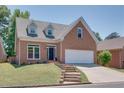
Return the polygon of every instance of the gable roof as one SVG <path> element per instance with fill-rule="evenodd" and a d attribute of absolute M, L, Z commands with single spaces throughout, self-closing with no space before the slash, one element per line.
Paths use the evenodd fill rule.
<path fill-rule="evenodd" d="M 65 33 L 64 33 L 60 36 L 63 37 L 64 40 L 64 38 L 73 28 L 75 26 L 81 21 L 81 22 L 85 27 L 89 33 L 96 43 L 98 43 L 98 41 L 96 37 L 91 29 L 83 18 L 82 16 L 79 18 L 71 24 L 69 26 L 66 30 Z"/>
<path fill-rule="evenodd" d="M 37 37 L 33 37 L 33 38 L 29 36 L 27 36 L 26 29 L 28 25 L 32 22 L 32 20 L 20 18 L 16 18 L 16 27 L 17 33 L 16 31 L 17 37 L 17 38 L 31 41 L 42 41 L 40 40 L 47 42 L 58 41 L 62 41 L 64 38 L 71 30 L 80 20 L 82 23 L 86 28 L 95 41 L 96 42 L 98 42 L 95 36 L 92 31 L 87 24 L 83 18 L 84 17 L 81 17 L 75 21 L 71 24 L 69 25 L 54 23 L 42 21 L 37 21 L 33 20 L 33 21 L 37 26 L 37 32 L 38 36 Z M 55 38 L 53 39 L 47 38 L 44 33 L 44 31 L 50 24 L 54 29 L 53 33 Z"/>
<path fill-rule="evenodd" d="M 3 40 L 0 35 L 0 46 L 2 47 L 2 51 L 5 56 L 6 54 L 5 49 L 4 49 L 3 44 Z"/>
<path fill-rule="evenodd" d="M 28 25 L 30 25 L 30 24 L 32 21 L 32 20 L 20 18 L 16 18 L 16 29 L 17 33 L 16 31 L 17 38 L 22 39 L 29 40 L 33 41 L 31 40 L 36 41 L 34 40 L 38 41 L 41 40 L 39 41 L 43 40 L 50 41 L 51 39 L 47 38 L 44 34 L 44 31 L 48 26 L 50 23 L 54 29 L 54 32 L 53 33 L 55 37 L 55 39 L 52 39 L 54 41 L 55 40 L 59 40 L 58 36 L 68 27 L 68 25 L 53 23 L 51 23 L 43 21 L 37 21 L 33 20 L 33 22 L 37 25 L 37 32 L 38 36 L 37 37 L 33 37 L 27 36 L 26 30 Z"/>
<path fill-rule="evenodd" d="M 98 51 L 102 50 L 109 49 L 107 50 L 114 49 L 122 49 L 124 46 L 124 37 L 120 37 L 118 38 L 107 40 L 102 41 L 98 43 L 97 50 L 100 50 Z"/>

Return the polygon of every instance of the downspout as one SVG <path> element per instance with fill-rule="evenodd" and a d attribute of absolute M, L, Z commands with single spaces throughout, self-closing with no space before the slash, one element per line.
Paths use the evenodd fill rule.
<path fill-rule="evenodd" d="M 120 54 L 121 54 L 120 59 L 120 68 L 124 67 L 124 45 L 122 49 L 122 50 Z"/>
<path fill-rule="evenodd" d="M 20 66 L 20 39 L 19 42 L 19 61 L 18 65 Z"/>
<path fill-rule="evenodd" d="M 120 63 L 120 69 L 122 66 L 122 54 L 121 56 L 122 52 L 120 49 L 119 57 L 120 61 L 119 59 Z"/>
<path fill-rule="evenodd" d="M 62 42 L 60 42 L 60 60 L 62 63 Z"/>

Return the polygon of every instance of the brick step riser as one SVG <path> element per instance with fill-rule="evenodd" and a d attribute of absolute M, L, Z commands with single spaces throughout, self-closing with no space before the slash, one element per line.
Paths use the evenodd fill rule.
<path fill-rule="evenodd" d="M 69 75 L 61 74 L 61 77 L 82 77 L 79 75 Z"/>
<path fill-rule="evenodd" d="M 74 68 L 64 68 L 64 70 L 77 70 Z"/>
<path fill-rule="evenodd" d="M 64 79 L 64 82 L 68 82 L 66 81 L 71 82 L 81 82 L 81 80 L 76 80 Z"/>
<path fill-rule="evenodd" d="M 75 75 L 80 76 L 80 74 L 68 73 L 64 73 L 64 75 Z"/>
<path fill-rule="evenodd" d="M 60 79 L 61 77 L 60 83 L 68 82 L 72 82 L 79 83 L 81 82 L 81 77 L 80 73 L 74 66 L 70 65 L 62 65 L 63 67 L 62 68 L 61 75 Z"/>
<path fill-rule="evenodd" d="M 78 70 L 72 69 L 67 69 L 64 71 L 72 71 L 76 72 Z"/>
<path fill-rule="evenodd" d="M 71 66 L 69 67 L 63 67 L 66 68 L 75 68 Z"/>
<path fill-rule="evenodd" d="M 65 72 L 77 72 L 79 71 L 73 70 L 65 70 Z"/>
<path fill-rule="evenodd" d="M 80 76 L 65 76 L 62 78 L 76 78 L 80 79 Z"/>
<path fill-rule="evenodd" d="M 61 78 L 79 78 L 80 80 L 80 76 L 74 75 L 62 75 Z"/>

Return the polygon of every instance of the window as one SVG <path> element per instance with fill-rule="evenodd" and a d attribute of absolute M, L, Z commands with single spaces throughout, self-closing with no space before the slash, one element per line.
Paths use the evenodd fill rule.
<path fill-rule="evenodd" d="M 32 34 L 36 34 L 35 28 L 33 27 L 30 28 L 30 33 Z"/>
<path fill-rule="evenodd" d="M 83 31 L 81 27 L 78 27 L 77 30 L 77 36 L 79 39 L 83 37 Z"/>
<path fill-rule="evenodd" d="M 33 47 L 28 47 L 28 58 L 33 58 Z"/>
<path fill-rule="evenodd" d="M 28 27 L 27 31 L 27 35 L 32 37 L 36 37 L 37 35 L 37 25 L 35 23 L 31 23 Z"/>
<path fill-rule="evenodd" d="M 39 47 L 35 47 L 35 58 L 39 58 Z"/>
<path fill-rule="evenodd" d="M 39 45 L 28 45 L 28 59 L 40 59 L 40 54 Z"/>
<path fill-rule="evenodd" d="M 51 36 L 52 36 L 52 29 L 48 29 L 48 35 Z"/>

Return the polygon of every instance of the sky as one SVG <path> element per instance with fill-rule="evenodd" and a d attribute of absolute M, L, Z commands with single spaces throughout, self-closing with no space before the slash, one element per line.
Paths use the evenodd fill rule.
<path fill-rule="evenodd" d="M 20 9 L 22 11 L 28 10 L 30 13 L 30 18 L 34 20 L 38 20 L 51 22 L 65 24 L 70 24 L 81 16 L 82 16 L 93 31 L 101 33 L 100 34 L 100 35 L 102 38 L 103 39 L 111 33 L 113 32 L 117 32 L 118 33 L 122 36 L 124 36 L 124 6 L 104 6 L 98 6 L 92 5 L 86 6 L 88 5 L 74 6 L 52 6 L 34 5 L 30 6 L 28 5 L 24 6 L 25 5 L 21 6 L 7 6 L 13 13 L 14 9 Z"/>

